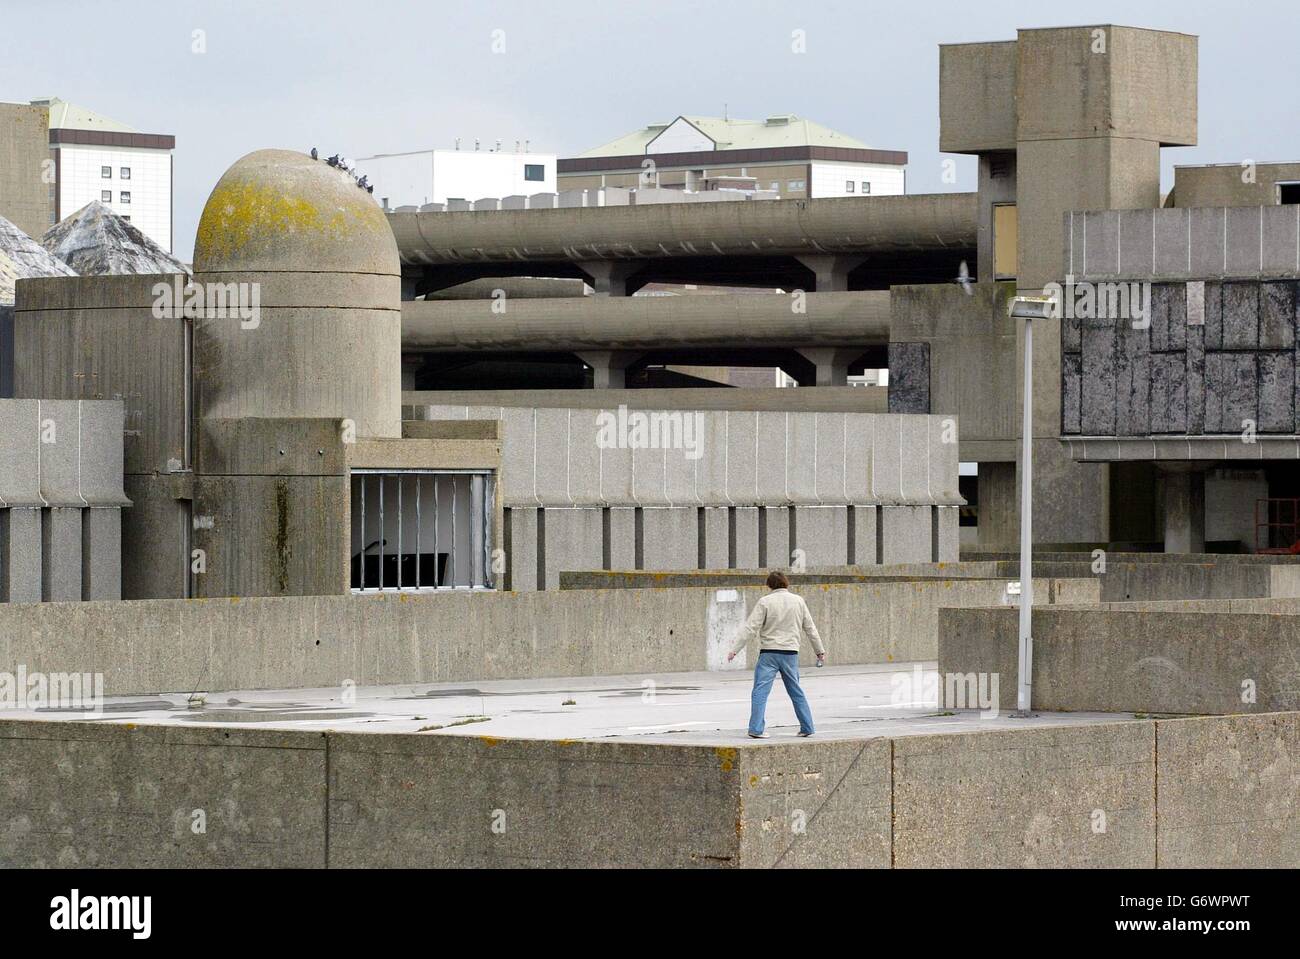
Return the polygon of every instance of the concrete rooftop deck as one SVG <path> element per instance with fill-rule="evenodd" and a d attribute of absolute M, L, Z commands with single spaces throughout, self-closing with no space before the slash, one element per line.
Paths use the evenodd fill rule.
<path fill-rule="evenodd" d="M 341 688 L 241 691 L 209 694 L 202 708 L 188 708 L 186 692 L 149 697 L 106 697 L 102 716 L 67 709 L 5 710 L 2 718 L 121 723 L 387 733 L 426 732 L 430 734 L 542 740 L 603 740 L 708 745 L 764 745 L 795 740 L 797 728 L 791 705 L 778 679 L 768 704 L 768 741 L 746 737 L 751 677 L 749 670 L 660 674 L 357 687 L 348 703 Z M 1046 713 L 1019 720 L 1004 714 L 985 717 L 977 710 L 941 711 L 935 702 L 910 698 L 896 704 L 892 677 L 901 672 L 911 677 L 918 664 L 927 676 L 934 674 L 934 662 L 804 668 L 801 678 L 813 710 L 819 740 L 839 741 L 1042 726 L 1082 725 L 1133 720 L 1133 713 Z"/>

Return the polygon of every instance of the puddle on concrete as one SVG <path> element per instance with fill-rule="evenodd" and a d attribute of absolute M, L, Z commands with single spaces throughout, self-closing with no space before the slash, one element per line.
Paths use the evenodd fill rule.
<path fill-rule="evenodd" d="M 106 703 L 102 707 L 102 713 L 114 713 L 143 711 L 165 711 L 181 708 L 170 702 L 163 700 L 145 700 L 141 701 Z M 33 712 L 42 713 L 86 713 L 96 711 L 91 703 L 80 707 L 59 707 L 51 706 L 38 708 Z"/>
<path fill-rule="evenodd" d="M 348 712 L 314 709 L 196 709 L 187 711 L 185 720 L 197 722 L 238 723 L 251 723 L 304 720 L 327 720 L 357 719 L 373 717 L 376 713 L 356 711 Z"/>

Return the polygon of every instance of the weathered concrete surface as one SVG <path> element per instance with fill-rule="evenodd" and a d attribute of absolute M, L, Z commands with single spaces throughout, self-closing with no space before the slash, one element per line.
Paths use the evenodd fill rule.
<path fill-rule="evenodd" d="M 1155 723 L 1121 723 L 1104 725 L 901 738 L 893 741 L 894 787 L 894 863 L 897 867 L 944 868 L 1149 868 L 1155 861 Z M 1106 815 L 1105 832 L 1094 830 L 1096 809 Z"/>
<path fill-rule="evenodd" d="M 48 107 L 0 102 L 0 214 L 30 236 L 39 237 L 50 225 L 52 214 L 49 186 L 44 176 L 50 159 Z"/>
<path fill-rule="evenodd" d="M 1184 719 L 1157 723 L 1159 790 L 1156 812 L 1158 824 L 1157 864 L 1164 868 L 1245 868 L 1300 864 L 1300 712 L 1251 716 Z"/>
<path fill-rule="evenodd" d="M 1281 604 L 1285 612 L 1236 612 L 1214 609 L 1223 601 L 1192 604 L 1113 604 L 1101 607 L 1035 608 L 1033 616 L 1032 706 L 1038 709 L 1120 711 L 1183 714 L 1259 713 L 1300 708 L 1300 631 L 1292 600 L 1255 600 L 1255 604 Z M 1017 670 L 1017 613 L 1009 609 L 951 609 L 939 611 L 938 659 L 941 673 L 994 673 L 1013 678 Z M 1001 683 L 1001 706 L 1015 708 L 1015 682 Z"/>
<path fill-rule="evenodd" d="M 8 605 L 0 608 L 0 669 L 54 672 L 102 672 L 110 695 L 147 694 L 204 687 L 212 690 L 332 686 L 347 680 L 364 684 L 695 670 L 707 668 L 709 606 L 719 600 L 714 589 L 681 589 L 415 595 L 275 597 L 221 600 L 153 600 L 119 603 Z M 872 585 L 827 585 L 804 591 L 811 612 L 837 663 L 928 660 L 935 657 L 937 610 L 955 604 L 986 606 L 1004 601 L 1004 581 L 929 581 Z M 741 591 L 748 609 L 765 590 L 749 586 Z M 1053 595 L 1045 582 L 1037 595 Z"/>
<path fill-rule="evenodd" d="M 617 409 L 620 405 L 640 410 L 669 410 L 673 409 L 750 411 L 764 409 L 797 412 L 848 412 L 887 413 L 887 387 L 871 386 L 842 387 L 825 386 L 815 389 L 778 389 L 774 387 L 677 388 L 625 389 L 538 390 L 402 391 L 403 420 L 428 419 L 428 407 L 467 408 L 496 410 L 499 418 L 501 408 L 558 406 L 575 409 Z"/>
<path fill-rule="evenodd" d="M 325 865 L 326 740 L 321 734 L 259 730 L 102 725 L 74 722 L 25 722 L 0 719 L 0 827 L 6 839 L 0 845 L 0 868 L 245 867 L 318 868 Z M 200 812 L 205 832 L 195 832 Z"/>
<path fill-rule="evenodd" d="M 192 726 L 160 726 L 32 720 L 0 720 L 0 751 L 8 775 L 0 783 L 0 866 L 549 867 L 1125 867 L 1295 867 L 1300 864 L 1300 796 L 1295 771 L 1300 742 L 1300 713 L 1173 720 L 1024 724 L 1014 729 L 866 737 L 840 741 L 706 742 L 510 739 L 459 730 L 398 734 Z M 192 830 L 196 809 L 206 813 L 205 833 Z"/>

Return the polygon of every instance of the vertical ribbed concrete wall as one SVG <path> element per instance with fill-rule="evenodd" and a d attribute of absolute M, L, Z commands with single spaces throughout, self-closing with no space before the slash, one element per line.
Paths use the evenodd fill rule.
<path fill-rule="evenodd" d="M 15 400 L 0 400 L 0 602 L 25 602 L 121 599 L 121 508 L 130 505 L 122 490 L 122 406 L 121 401 Z"/>
<path fill-rule="evenodd" d="M 510 585 L 514 590 L 556 587 L 560 570 L 611 568 L 679 569 L 954 561 L 958 551 L 957 431 L 955 418 L 917 415 L 711 411 L 649 411 L 425 405 L 416 409 L 426 419 L 499 419 L 503 421 L 503 501 L 508 513 Z M 660 416 L 660 448 L 633 448 L 638 415 Z"/>

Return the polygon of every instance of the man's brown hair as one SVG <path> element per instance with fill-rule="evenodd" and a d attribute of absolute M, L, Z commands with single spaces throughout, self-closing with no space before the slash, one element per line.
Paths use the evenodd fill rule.
<path fill-rule="evenodd" d="M 787 589 L 790 585 L 787 576 L 782 572 L 778 570 L 774 570 L 768 574 L 766 582 L 767 587 L 772 590 L 781 589 Z"/>

